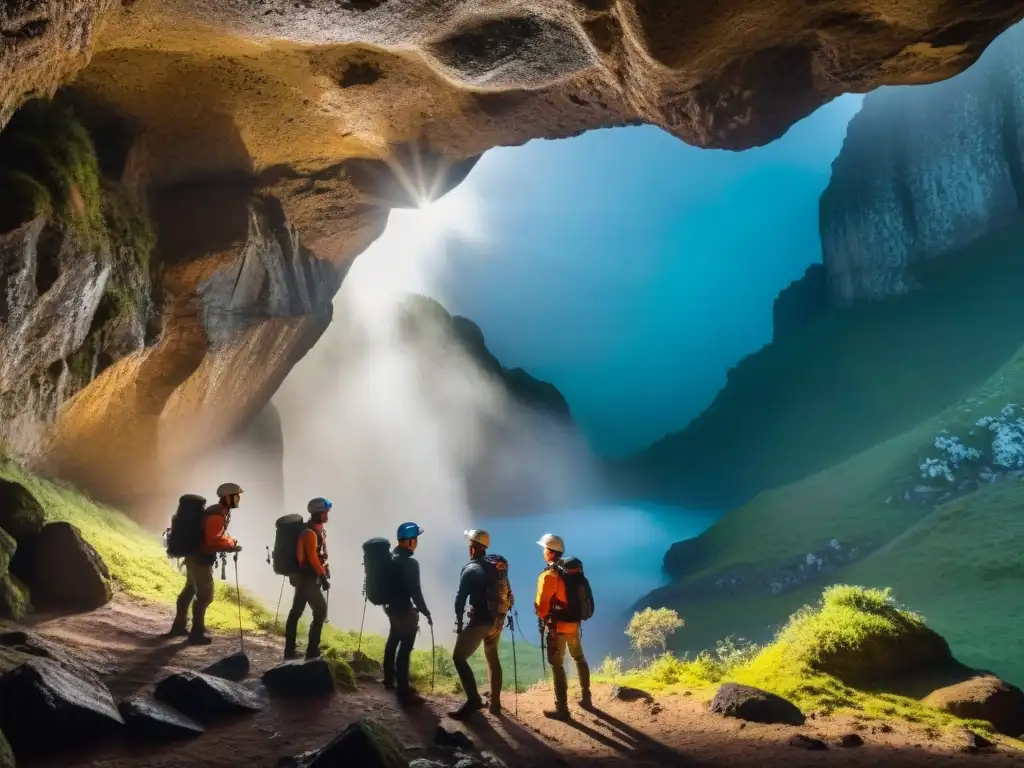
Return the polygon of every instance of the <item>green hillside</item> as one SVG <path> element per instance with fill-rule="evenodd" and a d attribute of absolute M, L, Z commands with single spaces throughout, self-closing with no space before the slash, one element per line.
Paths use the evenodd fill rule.
<path fill-rule="evenodd" d="M 881 303 L 832 312 L 739 362 L 714 402 L 682 431 L 671 435 L 611 470 L 621 478 L 626 493 L 699 507 L 739 505 L 763 490 L 780 487 L 821 471 L 919 425 L 989 378 L 1024 342 L 1024 305 L 1019 290 L 1024 281 L 1024 222 L 1020 222 L 918 271 L 916 276 L 925 289 Z"/>

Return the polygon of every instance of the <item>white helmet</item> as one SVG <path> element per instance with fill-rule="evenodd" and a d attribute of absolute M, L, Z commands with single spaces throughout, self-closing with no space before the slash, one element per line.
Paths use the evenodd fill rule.
<path fill-rule="evenodd" d="M 539 546 L 564 555 L 565 549 L 564 540 L 560 537 L 552 534 L 544 534 L 537 543 Z"/>
<path fill-rule="evenodd" d="M 225 498 L 234 495 L 239 495 L 243 493 L 242 489 L 238 484 L 232 483 L 223 483 L 218 487 L 216 491 L 218 498 Z"/>
<path fill-rule="evenodd" d="M 465 537 L 471 542 L 475 543 L 486 549 L 490 547 L 490 539 L 488 531 L 477 529 L 471 529 L 464 531 Z"/>

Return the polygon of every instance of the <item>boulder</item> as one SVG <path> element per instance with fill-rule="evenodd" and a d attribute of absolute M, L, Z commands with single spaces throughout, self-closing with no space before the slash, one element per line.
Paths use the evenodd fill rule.
<path fill-rule="evenodd" d="M 129 736 L 134 739 L 149 742 L 160 743 L 177 739 L 195 737 L 205 732 L 203 726 L 180 712 L 160 702 L 144 697 L 136 697 L 122 702 L 119 706 L 119 711 L 127 727 Z"/>
<path fill-rule="evenodd" d="M 41 637 L 30 632 L 17 630 L 0 633 L 0 673 L 17 666 L 32 657 L 49 659 L 55 662 L 73 674 L 97 686 L 103 686 L 99 671 L 84 662 L 65 646 Z"/>
<path fill-rule="evenodd" d="M 991 741 L 980 735 L 970 730 L 964 729 L 963 733 L 964 739 L 964 743 L 961 749 L 964 752 L 973 754 L 985 750 L 990 750 L 995 749 L 996 745 Z"/>
<path fill-rule="evenodd" d="M 29 610 L 29 601 L 28 592 L 24 585 L 15 575 L 10 572 L 10 566 L 15 556 L 17 544 L 14 538 L 0 527 L 0 618 L 20 619 Z"/>
<path fill-rule="evenodd" d="M 612 697 L 619 700 L 626 702 L 644 701 L 650 704 L 654 700 L 653 696 L 649 693 L 640 689 L 634 688 L 627 686 L 615 686 L 612 691 Z"/>
<path fill-rule="evenodd" d="M 789 740 L 789 745 L 794 747 L 811 751 L 824 751 L 829 748 L 823 741 L 800 734 L 794 734 Z"/>
<path fill-rule="evenodd" d="M 123 727 L 124 722 L 108 689 L 100 683 L 78 676 L 54 660 L 35 656 L 25 656 L 23 662 L 6 670 L 0 677 L 0 701 L 17 702 L 17 706 L 0 707 L 0 730 L 6 734 L 16 754 L 40 752 L 54 745 L 54 734 L 60 734 L 59 746 L 66 747 L 108 734 Z"/>
<path fill-rule="evenodd" d="M 278 764 L 279 768 L 343 768 L 347 766 L 358 766 L 362 768 L 407 768 L 410 762 L 400 744 L 380 725 L 372 720 L 361 719 L 350 725 L 329 743 L 319 750 L 280 760 Z"/>
<path fill-rule="evenodd" d="M 201 673 L 231 681 L 240 682 L 247 678 L 251 669 L 250 661 L 247 655 L 240 652 L 225 657 L 202 669 Z"/>
<path fill-rule="evenodd" d="M 381 677 L 383 673 L 383 668 L 381 663 L 361 652 L 357 651 L 352 654 L 351 658 L 347 660 L 350 667 L 355 676 L 361 679 L 375 679 Z"/>
<path fill-rule="evenodd" d="M 335 689 L 333 677 L 328 663 L 323 659 L 286 662 L 265 672 L 262 677 L 263 683 L 272 695 L 294 697 L 324 696 L 333 693 Z"/>
<path fill-rule="evenodd" d="M 864 745 L 864 740 L 860 735 L 853 733 L 843 734 L 839 739 L 838 745 L 843 748 L 857 748 Z"/>
<path fill-rule="evenodd" d="M 44 524 L 45 516 L 43 509 L 33 495 L 17 482 L 0 479 L 0 527 L 18 542 L 39 533 Z"/>
<path fill-rule="evenodd" d="M 15 760 L 13 752 L 9 743 L 5 737 L 2 731 L 0 731 L 0 768 L 15 768 Z"/>
<path fill-rule="evenodd" d="M 264 707 L 259 693 L 241 684 L 198 672 L 184 672 L 171 675 L 160 682 L 155 688 L 154 695 L 158 701 L 167 704 L 199 722 L 203 722 L 214 718 L 238 714 L 247 714 L 261 711 Z"/>
<path fill-rule="evenodd" d="M 724 683 L 718 690 L 709 705 L 709 710 L 714 713 L 747 721 L 769 724 L 781 724 L 797 726 L 803 725 L 806 719 L 803 713 L 792 703 L 781 697 L 754 687 L 732 683 Z"/>
<path fill-rule="evenodd" d="M 1015 737 L 1024 736 L 1024 691 L 991 675 L 977 677 L 934 691 L 922 700 L 924 704 L 965 719 L 977 719 L 991 722 L 995 729 L 1003 734 Z"/>
<path fill-rule="evenodd" d="M 79 611 L 93 610 L 106 604 L 112 597 L 112 586 L 107 566 L 93 547 L 83 539 L 78 527 L 62 521 L 46 524 L 38 534 L 19 544 L 19 550 L 11 570 L 29 586 L 33 604 L 37 608 Z"/>

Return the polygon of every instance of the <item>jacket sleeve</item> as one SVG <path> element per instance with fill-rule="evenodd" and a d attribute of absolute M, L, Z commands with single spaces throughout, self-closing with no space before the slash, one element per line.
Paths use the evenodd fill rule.
<path fill-rule="evenodd" d="M 557 576 L 551 571 L 546 569 L 541 574 L 538 580 L 537 593 L 535 605 L 535 609 L 537 616 L 543 620 L 547 620 L 551 611 L 551 603 L 554 596 L 557 583 Z"/>
<path fill-rule="evenodd" d="M 299 549 L 298 558 L 300 566 L 308 563 L 309 565 L 318 576 L 326 577 L 326 570 L 320 560 L 317 544 L 317 536 L 315 532 L 307 529 L 300 534 L 298 545 Z"/>
<path fill-rule="evenodd" d="M 234 550 L 237 545 L 237 541 L 227 534 L 225 516 L 217 513 L 212 513 L 205 516 L 203 523 L 204 529 L 204 541 L 205 549 L 210 553 Z"/>
<path fill-rule="evenodd" d="M 469 576 L 468 572 L 471 566 L 467 565 L 461 571 L 459 587 L 455 600 L 455 614 L 458 620 L 462 620 L 465 610 L 465 605 L 469 595 Z"/>
<path fill-rule="evenodd" d="M 429 617 L 430 613 L 426 606 L 421 587 L 419 563 L 410 557 L 405 561 L 405 573 L 407 581 L 408 592 L 415 606 L 420 613 Z"/>

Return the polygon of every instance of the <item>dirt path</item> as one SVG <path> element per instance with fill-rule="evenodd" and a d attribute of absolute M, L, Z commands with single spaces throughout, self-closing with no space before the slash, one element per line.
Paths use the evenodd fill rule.
<path fill-rule="evenodd" d="M 613 698 L 609 687 L 595 689 L 596 713 L 576 711 L 577 719 L 572 725 L 547 721 L 540 712 L 552 702 L 550 690 L 539 686 L 515 698 L 506 694 L 507 717 L 478 716 L 474 722 L 458 725 L 443 715 L 459 702 L 436 695 L 424 709 L 405 713 L 396 707 L 392 696 L 371 682 L 357 690 L 314 703 L 274 702 L 265 712 L 218 725 L 196 740 L 155 749 L 134 749 L 119 745 L 101 746 L 90 752 L 18 764 L 22 766 L 60 766 L 64 768 L 166 768 L 245 766 L 249 768 L 274 767 L 280 758 L 320 746 L 353 720 L 367 715 L 380 721 L 408 747 L 410 758 L 426 755 L 438 725 L 464 732 L 476 745 L 493 753 L 511 768 L 561 766 L 728 766 L 735 768 L 768 768 L 798 765 L 885 766 L 929 766 L 959 763 L 1024 767 L 1024 754 L 1017 752 L 971 755 L 959 751 L 965 740 L 958 734 L 930 733 L 902 722 L 892 723 L 890 733 L 847 717 L 818 717 L 799 729 L 748 724 L 707 714 L 701 703 L 686 695 L 659 697 L 653 705 L 642 702 L 626 703 Z M 39 617 L 31 626 L 39 634 L 74 645 L 84 660 L 101 672 L 116 698 L 144 691 L 171 671 L 200 667 L 238 649 L 237 637 L 221 636 L 209 648 L 194 648 L 158 637 L 170 623 L 170 612 L 162 608 L 118 601 L 92 613 L 66 617 Z M 834 744 L 840 735 L 858 732 L 866 744 L 861 748 L 811 752 L 788 745 L 796 732 Z M 279 662 L 281 647 L 275 639 L 247 638 L 246 647 L 256 675 Z"/>

